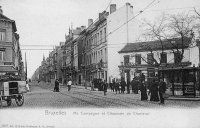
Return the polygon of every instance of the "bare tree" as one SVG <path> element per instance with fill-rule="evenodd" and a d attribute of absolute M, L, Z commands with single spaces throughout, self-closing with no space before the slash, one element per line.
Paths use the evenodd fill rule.
<path fill-rule="evenodd" d="M 196 7 L 195 9 L 194 7 L 194 11 L 197 15 L 197 19 L 198 17 L 200 20 L 200 11 L 197 11 Z"/>
<path fill-rule="evenodd" d="M 174 54 L 177 53 L 178 53 L 177 60 L 178 58 L 178 62 L 181 62 L 184 57 L 184 47 L 185 49 L 184 43 L 188 43 L 191 42 L 194 36 L 194 34 L 193 30 L 195 27 L 195 17 L 191 15 L 181 13 L 183 14 L 179 14 L 167 15 L 163 14 L 160 18 L 156 19 L 156 22 L 152 23 L 145 21 L 146 26 L 144 35 L 146 39 L 151 40 L 157 40 L 160 42 L 161 48 L 161 53 L 163 53 L 165 49 L 163 43 L 166 42 L 173 47 L 170 49 Z M 159 60 L 156 60 L 153 55 L 152 60 L 154 62 L 152 65 L 157 67 L 160 66 L 161 62 L 161 58 L 159 55 Z M 172 42 L 172 39 L 174 39 L 177 38 L 181 40 L 180 43 L 176 42 Z M 154 49 L 151 49 L 151 47 L 147 45 L 148 49 L 152 54 L 153 50 L 155 53 Z M 144 57 L 143 60 L 145 60 Z"/>

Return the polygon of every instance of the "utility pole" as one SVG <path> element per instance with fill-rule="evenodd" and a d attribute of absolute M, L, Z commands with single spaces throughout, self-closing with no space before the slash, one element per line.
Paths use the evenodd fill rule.
<path fill-rule="evenodd" d="M 26 55 L 26 51 L 25 54 L 25 68 L 26 66 L 25 71 L 25 79 L 27 82 L 27 64 Z"/>

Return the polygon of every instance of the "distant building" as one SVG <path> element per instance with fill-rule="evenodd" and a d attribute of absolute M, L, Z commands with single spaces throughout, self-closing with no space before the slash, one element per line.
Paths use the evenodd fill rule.
<path fill-rule="evenodd" d="M 65 45 L 62 46 L 63 56 L 63 62 L 62 66 L 63 76 L 63 82 L 61 83 L 66 84 L 69 79 L 73 79 L 71 80 L 75 81 L 74 75 L 73 75 L 75 70 L 74 70 L 75 68 L 73 64 L 74 58 L 74 47 L 73 40 L 74 40 L 78 37 L 82 30 L 80 30 L 82 29 L 78 27 L 75 29 L 69 29 L 69 34 L 65 37 L 66 41 L 65 39 Z"/>

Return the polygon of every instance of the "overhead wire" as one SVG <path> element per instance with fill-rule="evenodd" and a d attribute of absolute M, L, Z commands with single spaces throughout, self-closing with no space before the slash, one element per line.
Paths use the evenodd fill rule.
<path fill-rule="evenodd" d="M 107 38 L 108 36 L 112 34 L 116 31 L 120 29 L 122 27 L 127 24 L 132 20 L 134 19 L 142 13 L 152 5 L 156 0 L 153 0 L 152 2 L 148 4 L 145 8 L 140 11 L 139 12 L 139 13 L 127 21 L 125 22 L 121 25 L 109 33 L 104 37 L 100 40 L 95 43 L 103 42 L 102 41 L 102 40 Z M 20 45 L 23 46 L 29 46 L 38 47 L 43 46 L 41 47 L 50 46 L 56 46 L 54 45 Z M 106 7 L 106 11 L 107 9 L 112 1 L 112 0 L 108 3 L 110 4 Z M 119 45 L 117 44 L 107 44 L 110 45 Z M 88 28 L 92 25 L 94 24 L 91 24 Z M 100 18 L 95 19 L 97 20 Z M 122 43 L 125 44 L 127 43 Z M 95 46 L 97 46 L 96 44 Z"/>

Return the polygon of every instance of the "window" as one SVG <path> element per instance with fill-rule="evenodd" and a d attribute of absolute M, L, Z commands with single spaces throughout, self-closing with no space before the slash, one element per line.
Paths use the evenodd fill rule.
<path fill-rule="evenodd" d="M 100 31 L 100 42 L 102 42 L 102 31 Z"/>
<path fill-rule="evenodd" d="M 160 54 L 161 58 L 161 63 L 167 63 L 167 53 L 164 53 L 164 52 Z"/>
<path fill-rule="evenodd" d="M 107 62 L 107 52 L 105 47 L 105 62 Z"/>
<path fill-rule="evenodd" d="M 147 53 L 147 63 L 149 64 L 153 64 L 154 61 L 153 60 L 154 54 L 153 53 L 149 53 L 148 55 Z"/>
<path fill-rule="evenodd" d="M 0 61 L 4 61 L 5 59 L 5 52 L 4 51 L 0 51 Z"/>
<path fill-rule="evenodd" d="M 97 33 L 97 44 L 99 44 L 99 33 Z"/>
<path fill-rule="evenodd" d="M 5 41 L 5 31 L 1 30 L 0 31 L 0 41 Z"/>
<path fill-rule="evenodd" d="M 174 63 L 176 64 L 181 62 L 181 58 L 180 60 L 181 56 L 181 53 L 179 52 L 175 52 L 174 55 Z"/>
<path fill-rule="evenodd" d="M 106 41 L 106 28 L 104 28 L 104 41 Z"/>
<path fill-rule="evenodd" d="M 124 65 L 128 65 L 129 61 L 129 55 L 125 55 L 124 58 Z"/>
<path fill-rule="evenodd" d="M 97 45 L 97 35 L 95 33 L 95 45 Z"/>
<path fill-rule="evenodd" d="M 136 54 L 135 57 L 135 64 L 141 64 L 141 54 Z"/>

